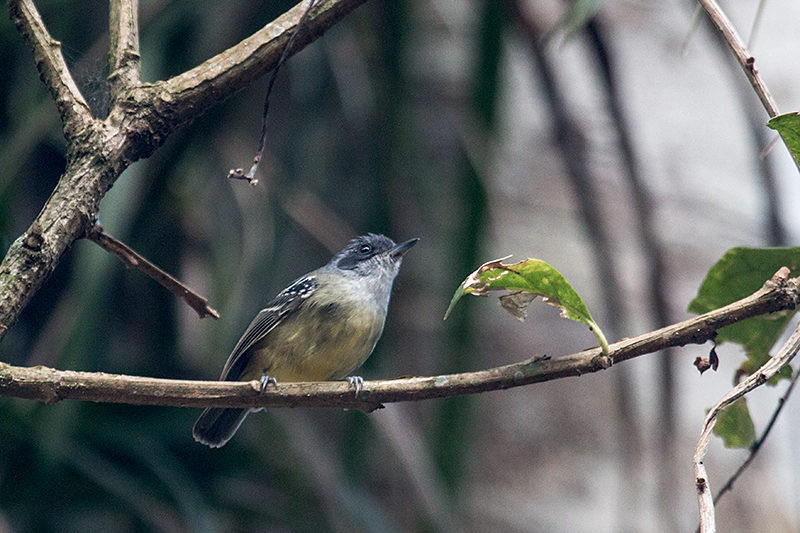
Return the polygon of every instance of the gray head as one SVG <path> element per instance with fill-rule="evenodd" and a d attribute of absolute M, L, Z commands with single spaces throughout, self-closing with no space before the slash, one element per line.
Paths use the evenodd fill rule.
<path fill-rule="evenodd" d="M 419 239 L 412 239 L 399 245 L 386 236 L 373 234 L 368 234 L 354 239 L 341 251 L 333 257 L 327 266 L 345 271 L 352 275 L 362 277 L 377 274 L 388 276 L 392 279 L 396 276 L 403 256 Z"/>

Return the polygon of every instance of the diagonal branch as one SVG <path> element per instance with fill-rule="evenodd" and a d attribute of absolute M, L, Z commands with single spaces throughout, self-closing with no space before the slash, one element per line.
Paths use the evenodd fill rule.
<path fill-rule="evenodd" d="M 275 20 L 244 40 L 191 70 L 163 82 L 144 89 L 153 92 L 159 101 L 154 105 L 173 127 L 190 121 L 209 108 L 235 93 L 277 66 L 288 41 L 305 11 L 304 4 L 300 2 Z M 293 55 L 321 36 L 333 25 L 367 0 L 319 0 L 310 12 L 302 27 L 297 34 L 287 56 Z"/>
<path fill-rule="evenodd" d="M 741 382 L 719 400 L 708 413 L 704 422 L 700 438 L 696 446 L 693 460 L 700 515 L 700 532 L 709 533 L 716 531 L 715 524 L 714 504 L 704 463 L 704 459 L 719 412 L 726 407 L 752 390 L 764 384 L 790 362 L 800 349 L 800 324 L 776 355 L 772 357 L 757 371 Z"/>
<path fill-rule="evenodd" d="M 157 266 L 152 263 L 125 244 L 104 232 L 101 225 L 95 224 L 85 237 L 94 242 L 107 251 L 116 255 L 126 266 L 140 269 L 145 274 L 153 279 L 186 303 L 198 314 L 201 319 L 210 316 L 216 319 L 220 318 L 218 312 L 208 305 L 208 300 L 193 291 L 187 286 Z"/>
<path fill-rule="evenodd" d="M 347 382 L 280 383 L 261 393 L 260 382 L 218 382 L 171 380 L 82 372 L 60 371 L 43 367 L 23 368 L 0 363 L 0 396 L 11 396 L 38 400 L 50 404 L 66 399 L 146 405 L 194 407 L 279 407 L 320 406 L 356 409 L 368 412 L 379 408 L 385 403 L 457 396 L 510 388 L 572 376 L 578 376 L 609 368 L 609 357 L 602 357 L 599 347 L 554 359 L 540 356 L 509 365 L 474 372 L 428 377 L 417 377 L 364 382 L 362 391 L 357 397 Z M 704 342 L 713 336 L 718 329 L 753 316 L 795 308 L 800 301 L 797 278 L 788 280 L 788 269 L 783 268 L 756 293 L 737 302 L 691 319 L 635 338 L 622 340 L 611 345 L 609 356 L 616 363 L 669 347 Z"/>
<path fill-rule="evenodd" d="M 64 134 L 69 142 L 86 129 L 92 121 L 91 110 L 81 94 L 67 66 L 61 51 L 61 43 L 52 38 L 32 0 L 10 0 L 9 5 L 11 18 L 31 50 L 42 80 L 49 90 L 58 108 L 64 129 Z"/>
<path fill-rule="evenodd" d="M 716 27 L 731 50 L 770 118 L 776 117 L 779 113 L 777 104 L 761 78 L 755 66 L 755 58 L 751 55 L 730 21 L 720 7 L 716 0 L 698 0 L 700 4 L 707 12 L 712 22 Z M 788 146 L 785 139 L 781 136 L 796 166 L 800 171 L 800 162 L 795 156 L 793 151 Z"/>
<path fill-rule="evenodd" d="M 138 0 L 111 0 L 110 5 L 109 36 L 109 88 L 112 105 L 119 97 L 122 90 L 139 85 L 141 67 L 139 49 Z"/>
<path fill-rule="evenodd" d="M 720 32 L 740 65 L 765 109 L 771 118 L 778 115 L 777 104 L 755 68 L 755 59 L 751 55 L 730 21 L 715 0 L 698 0 L 708 14 L 712 22 Z"/>

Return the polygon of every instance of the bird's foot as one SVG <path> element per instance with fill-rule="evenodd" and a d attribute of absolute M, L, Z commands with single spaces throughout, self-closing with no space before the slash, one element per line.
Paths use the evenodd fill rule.
<path fill-rule="evenodd" d="M 277 380 L 273 377 L 267 376 L 267 371 L 268 370 L 264 369 L 260 380 L 261 388 L 261 393 L 265 392 L 267 388 L 270 383 L 274 384 L 277 388 Z"/>
<path fill-rule="evenodd" d="M 359 376 L 351 376 L 346 379 L 351 388 L 355 388 L 355 396 L 358 397 L 362 389 L 363 383 L 364 382 L 363 377 Z"/>

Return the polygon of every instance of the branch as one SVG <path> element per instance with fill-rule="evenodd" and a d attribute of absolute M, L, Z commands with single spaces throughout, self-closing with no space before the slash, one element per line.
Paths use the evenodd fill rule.
<path fill-rule="evenodd" d="M 737 61 L 742 68 L 756 93 L 771 118 L 778 115 L 777 105 L 758 73 L 754 65 L 756 59 L 752 57 L 730 21 L 715 0 L 698 0 L 708 14 L 712 22 L 717 28 L 732 51 Z"/>
<path fill-rule="evenodd" d="M 719 412 L 739 398 L 754 389 L 764 384 L 788 364 L 800 349 L 800 324 L 778 353 L 774 356 L 757 371 L 736 386 L 718 401 L 706 416 L 700 438 L 696 446 L 693 460 L 700 515 L 700 529 L 702 533 L 711 533 L 716 530 L 715 523 L 714 504 L 704 463 L 704 458 L 711 438 L 711 434 Z"/>
<path fill-rule="evenodd" d="M 709 16 L 712 22 L 720 32 L 723 38 L 733 53 L 762 104 L 771 118 L 779 114 L 776 102 L 755 68 L 755 58 L 749 52 L 730 21 L 715 0 L 698 0 Z M 782 135 L 780 135 L 799 171 L 800 163 Z"/>
<path fill-rule="evenodd" d="M 139 49 L 138 0 L 111 0 L 110 5 L 109 28 L 109 89 L 112 105 L 119 97 L 122 90 L 139 85 L 141 67 Z"/>
<path fill-rule="evenodd" d="M 114 254 L 128 267 L 137 268 L 180 298 L 188 305 L 197 312 L 201 319 L 210 316 L 218 320 L 219 316 L 217 311 L 210 307 L 207 299 L 194 292 L 187 286 L 143 257 L 125 244 L 104 232 L 101 225 L 95 224 L 91 230 L 87 232 L 86 238 L 94 242 L 107 251 Z"/>
<path fill-rule="evenodd" d="M 125 88 L 138 74 L 135 30 L 137 26 L 134 0 L 115 0 L 122 3 L 113 8 L 116 34 L 112 61 L 119 66 L 117 88 L 119 92 L 106 120 L 102 122 L 92 119 L 90 110 L 74 84 L 60 51 L 60 45 L 49 36 L 31 0 L 10 0 L 11 16 L 33 51 L 42 79 L 48 86 L 59 108 L 68 145 L 66 169 L 54 191 L 27 232 L 14 241 L 0 264 L 0 340 L 16 321 L 24 308 L 73 242 L 90 231 L 96 220 L 100 201 L 125 168 L 140 159 L 147 157 L 167 139 L 179 126 L 187 123 L 275 66 L 288 36 L 300 15 L 303 6 L 296 7 L 250 38 L 185 74 L 168 81 Z M 299 32 L 291 52 L 295 53 L 366 0 L 323 0 L 311 13 L 304 30 Z"/>
<path fill-rule="evenodd" d="M 755 458 L 772 429 L 788 399 L 797 383 L 800 376 L 800 372 L 795 372 L 783 396 L 779 399 L 778 404 L 766 426 L 762 434 L 754 443 L 750 449 L 750 453 L 746 459 L 724 485 L 720 489 L 714 498 L 715 505 L 718 504 L 721 497 L 732 489 L 734 484 L 745 470 L 746 470 Z"/>
<path fill-rule="evenodd" d="M 168 128 L 174 128 L 191 120 L 276 67 L 285 48 L 305 10 L 302 1 L 291 9 L 246 39 L 189 71 L 165 81 L 140 88 L 145 94 L 132 97 L 136 99 L 156 98 L 152 109 L 158 114 L 153 117 L 164 121 Z M 293 55 L 318 38 L 337 22 L 367 0 L 320 0 L 315 4 L 296 36 L 287 56 Z"/>
<path fill-rule="evenodd" d="M 0 363 L 0 396 L 10 396 L 37 400 L 50 404 L 66 399 L 145 405 L 196 407 L 279 407 L 320 406 L 356 409 L 368 412 L 379 408 L 385 403 L 448 397 L 510 388 L 572 376 L 579 376 L 608 368 L 611 362 L 616 363 L 669 347 L 705 342 L 720 328 L 748 318 L 781 310 L 792 309 L 800 302 L 797 279 L 788 279 L 788 269 L 783 268 L 755 294 L 727 306 L 674 325 L 637 337 L 611 344 L 609 357 L 602 357 L 599 347 L 555 359 L 539 356 L 517 363 L 481 371 L 429 377 L 416 377 L 364 382 L 362 392 L 356 397 L 347 382 L 280 383 L 261 393 L 259 381 L 245 382 L 192 381 L 159 379 L 84 372 L 60 371 L 43 367 L 26 368 Z"/>
<path fill-rule="evenodd" d="M 71 75 L 61 52 L 61 43 L 52 38 L 46 28 L 41 17 L 32 0 L 10 0 L 9 5 L 11 18 L 31 50 L 42 81 L 48 88 L 60 113 L 65 136 L 69 142 L 87 128 L 92 121 L 91 111 Z"/>

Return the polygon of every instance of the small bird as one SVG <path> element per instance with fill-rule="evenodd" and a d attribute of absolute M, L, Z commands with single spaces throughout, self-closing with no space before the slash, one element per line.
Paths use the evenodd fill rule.
<path fill-rule="evenodd" d="M 257 314 L 232 351 L 222 371 L 220 381 L 241 381 L 260 380 L 263 389 L 272 381 L 321 381 L 342 379 L 362 365 L 372 352 L 383 330 L 393 283 L 401 265 L 402 257 L 419 239 L 412 239 L 398 245 L 383 235 L 368 234 L 354 239 L 324 266 L 294 281 Z M 193 427 L 194 440 L 212 447 L 221 447 L 232 437 L 250 410 L 241 408 L 206 408 Z M 348 379 L 358 393 L 363 380 L 357 376 Z"/>

